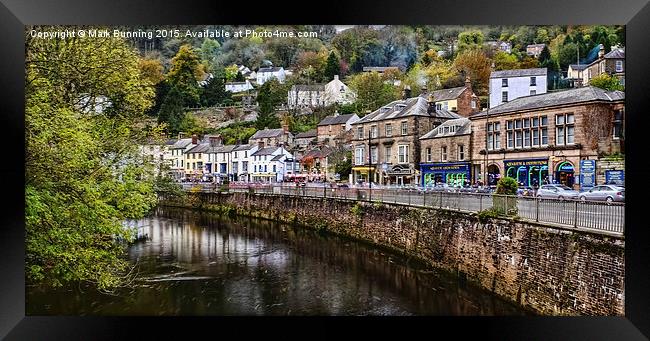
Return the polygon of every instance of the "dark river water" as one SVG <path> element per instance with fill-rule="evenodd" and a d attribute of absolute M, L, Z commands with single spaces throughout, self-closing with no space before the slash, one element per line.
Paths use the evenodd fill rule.
<path fill-rule="evenodd" d="M 161 209 L 144 221 L 149 240 L 136 243 L 129 248 L 128 257 L 136 267 L 137 277 L 131 288 L 121 289 L 110 295 L 82 286 L 74 286 L 56 290 L 27 287 L 26 315 L 357 315 L 526 315 L 521 308 L 504 301 L 479 288 L 458 282 L 454 277 L 412 263 L 403 258 L 361 243 L 275 222 L 241 217 L 226 219 L 216 214 L 177 209 Z"/>

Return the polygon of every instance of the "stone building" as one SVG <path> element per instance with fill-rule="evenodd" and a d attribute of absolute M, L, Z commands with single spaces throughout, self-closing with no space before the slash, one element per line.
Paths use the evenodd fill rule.
<path fill-rule="evenodd" d="M 352 141 L 353 157 L 353 182 L 365 182 L 369 180 L 383 184 L 392 184 L 403 185 L 420 183 L 419 177 L 420 155 L 420 137 L 445 121 L 462 117 L 456 113 L 442 109 L 436 109 L 435 102 L 431 102 L 422 96 L 394 101 L 383 106 L 352 124 L 352 129 L 355 134 Z"/>
<path fill-rule="evenodd" d="M 554 182 L 573 186 L 579 183 L 582 163 L 591 160 L 596 162 L 596 178 L 603 172 L 600 163 L 601 158 L 624 152 L 624 93 L 619 91 L 608 91 L 590 86 L 520 98 L 471 116 L 473 134 L 472 155 L 472 176 L 473 182 L 487 178 L 488 184 L 494 185 L 499 178 L 505 176 L 513 177 L 525 185 L 541 184 L 545 182 Z"/>
<path fill-rule="evenodd" d="M 438 90 L 431 92 L 429 100 L 430 102 L 434 102 L 437 110 L 448 110 L 457 113 L 462 116 L 467 117 L 473 112 L 480 110 L 480 101 L 477 95 L 472 90 L 470 78 L 468 76 L 465 81 L 465 86 Z"/>
<path fill-rule="evenodd" d="M 467 182 L 471 182 L 471 162 L 472 140 L 471 121 L 467 118 L 459 118 L 446 121 L 421 137 L 421 161 L 420 165 L 421 179 L 420 185 L 425 186 L 432 186 L 436 183 L 447 183 L 451 185 L 463 185 Z"/>
<path fill-rule="evenodd" d="M 337 137 L 352 129 L 352 124 L 360 120 L 359 116 L 355 114 L 350 114 L 340 115 L 338 112 L 333 115 L 326 117 L 317 124 L 317 138 L 319 142 L 324 142 L 330 145 L 334 142 Z"/>
<path fill-rule="evenodd" d="M 259 148 L 274 146 L 288 146 L 292 144 L 294 137 L 292 133 L 288 131 L 288 126 L 283 124 L 283 128 L 258 130 L 254 135 L 249 138 L 249 144 L 255 144 L 261 147 Z"/>
<path fill-rule="evenodd" d="M 621 85 L 625 85 L 625 48 L 613 48 L 609 53 L 605 54 L 604 46 L 601 44 L 597 59 L 588 65 L 582 74 L 583 78 L 583 84 L 588 85 L 591 79 L 601 74 L 606 73 L 619 79 Z"/>

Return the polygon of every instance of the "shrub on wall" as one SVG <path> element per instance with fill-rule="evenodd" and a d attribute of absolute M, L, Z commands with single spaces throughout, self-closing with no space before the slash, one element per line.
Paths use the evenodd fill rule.
<path fill-rule="evenodd" d="M 515 179 L 508 177 L 504 177 L 498 181 L 495 194 L 493 197 L 493 210 L 500 215 L 517 215 L 517 197 L 516 197 L 518 185 Z"/>

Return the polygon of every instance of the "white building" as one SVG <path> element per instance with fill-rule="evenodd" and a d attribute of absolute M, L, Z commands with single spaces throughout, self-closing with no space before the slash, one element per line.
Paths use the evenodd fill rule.
<path fill-rule="evenodd" d="M 261 68 L 257 71 L 256 75 L 257 81 L 257 85 L 261 85 L 273 78 L 277 79 L 281 83 L 285 82 L 286 76 L 285 71 L 283 67 L 264 67 L 266 68 Z"/>
<path fill-rule="evenodd" d="M 221 145 L 210 148 L 210 154 L 212 155 L 212 159 L 214 163 L 214 168 L 213 173 L 220 181 L 224 181 L 226 179 L 230 180 L 232 178 L 231 161 L 231 151 L 237 146 L 231 145 Z"/>
<path fill-rule="evenodd" d="M 491 73 L 489 84 L 489 107 L 491 108 L 507 102 L 517 98 L 539 94 L 547 93 L 547 68 L 534 68 L 532 69 L 522 69 L 495 71 Z"/>
<path fill-rule="evenodd" d="M 333 80 L 325 84 L 300 85 L 294 85 L 288 92 L 287 103 L 290 108 L 303 107 L 319 107 L 331 105 L 335 103 L 342 104 L 348 104 L 356 101 L 356 94 L 335 75 Z"/>
<path fill-rule="evenodd" d="M 198 145 L 198 139 L 195 135 L 191 138 L 180 139 L 170 146 L 168 150 L 171 152 L 171 157 L 168 156 L 171 162 L 170 170 L 174 179 L 184 179 L 186 174 L 185 152 Z"/>
<path fill-rule="evenodd" d="M 258 145 L 253 144 L 237 145 L 231 152 L 231 172 L 233 181 L 240 181 L 247 182 L 251 181 L 250 174 L 252 171 L 252 154 L 256 152 L 259 148 Z"/>
<path fill-rule="evenodd" d="M 234 93 L 247 92 L 245 91 L 253 90 L 253 86 L 249 80 L 247 80 L 243 82 L 231 82 L 225 83 L 225 90 Z"/>
<path fill-rule="evenodd" d="M 252 164 L 251 181 L 274 182 L 282 182 L 286 173 L 285 164 L 289 158 L 290 159 L 289 163 L 293 165 L 291 153 L 282 147 L 267 147 L 258 150 L 252 154 Z"/>

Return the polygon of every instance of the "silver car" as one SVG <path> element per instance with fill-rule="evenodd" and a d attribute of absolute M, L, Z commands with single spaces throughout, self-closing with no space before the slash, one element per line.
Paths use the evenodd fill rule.
<path fill-rule="evenodd" d="M 604 201 L 610 204 L 613 202 L 625 202 L 625 188 L 620 186 L 612 185 L 600 185 L 592 188 L 592 189 L 580 193 L 579 198 L 582 202 L 589 201 Z"/>
<path fill-rule="evenodd" d="M 580 193 L 567 186 L 559 184 L 548 184 L 540 187 L 537 192 L 537 198 L 546 198 L 563 200 L 568 199 L 578 199 L 579 194 Z"/>

